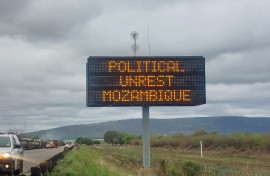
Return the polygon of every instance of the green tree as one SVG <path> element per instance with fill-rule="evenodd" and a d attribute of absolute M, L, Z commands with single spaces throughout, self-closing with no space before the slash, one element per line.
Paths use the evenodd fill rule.
<path fill-rule="evenodd" d="M 126 144 L 126 134 L 122 132 L 118 132 L 117 136 L 118 142 L 120 145 Z"/>
<path fill-rule="evenodd" d="M 133 139 L 139 138 L 135 135 L 124 132 L 118 132 L 118 141 L 120 145 L 126 144 L 130 144 L 128 143 Z"/>
<path fill-rule="evenodd" d="M 98 145 L 102 143 L 101 142 L 97 140 L 96 141 L 95 139 L 94 144 Z"/>
<path fill-rule="evenodd" d="M 77 137 L 75 141 L 76 144 L 83 144 L 84 142 L 84 141 L 83 137 Z"/>
<path fill-rule="evenodd" d="M 92 145 L 94 144 L 94 142 L 91 138 L 87 137 L 80 137 L 76 138 L 76 139 L 75 143 L 79 144 Z"/>
<path fill-rule="evenodd" d="M 94 142 L 91 138 L 85 137 L 84 140 L 84 144 L 89 145 L 93 145 L 94 143 Z"/>
<path fill-rule="evenodd" d="M 103 136 L 105 142 L 109 144 L 117 144 L 118 142 L 118 133 L 115 131 L 108 131 L 104 134 L 104 138 Z"/>
<path fill-rule="evenodd" d="M 60 146 L 64 146 L 65 144 L 65 142 L 63 140 L 59 140 L 58 142 Z"/>

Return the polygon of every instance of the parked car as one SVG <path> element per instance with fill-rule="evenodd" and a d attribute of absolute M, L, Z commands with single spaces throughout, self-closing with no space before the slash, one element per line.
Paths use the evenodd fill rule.
<path fill-rule="evenodd" d="M 0 134 L 0 173 L 6 173 L 10 176 L 16 175 L 22 172 L 23 170 L 23 161 L 24 151 L 17 136 L 13 134 Z"/>

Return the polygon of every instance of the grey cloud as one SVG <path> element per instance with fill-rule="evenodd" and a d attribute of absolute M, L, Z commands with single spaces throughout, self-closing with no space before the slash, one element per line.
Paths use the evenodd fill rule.
<path fill-rule="evenodd" d="M 229 103 L 237 106 L 250 107 L 255 107 L 259 108 L 263 105 L 267 103 L 270 97 L 270 92 L 269 94 L 270 86 L 270 82 L 266 82 L 268 83 L 264 83 L 242 84 L 220 84 L 208 85 L 207 89 L 208 99 L 207 99 L 209 103 Z"/>
<path fill-rule="evenodd" d="M 68 39 L 68 35 L 74 32 L 76 36 L 76 29 L 82 28 L 84 24 L 91 20 L 95 18 L 101 13 L 101 9 L 99 3 L 85 0 L 81 1 L 70 0 L 64 1 L 57 1 L 50 0 L 46 1 L 26 1 L 17 5 L 9 5 L 13 3 L 5 3 L 2 8 L 10 7 L 13 13 L 9 13 L 3 16 L 2 28 L 0 28 L 0 34 L 5 35 L 16 36 L 30 40 L 35 41 L 54 41 Z M 18 8 L 21 10 L 16 10 Z"/>
<path fill-rule="evenodd" d="M 122 3 L 125 5 L 114 5 L 107 1 L 107 6 L 104 10 L 112 9 L 113 12 L 101 14 L 97 20 L 86 26 L 88 33 L 84 34 L 89 37 L 89 41 L 81 41 L 78 46 L 80 50 L 86 50 L 83 52 L 102 54 L 104 55 L 104 50 L 106 50 L 106 54 L 123 55 L 121 54 L 131 55 L 130 46 L 132 42 L 128 34 L 133 30 L 137 30 L 140 34 L 138 41 L 140 48 L 138 55 L 148 55 L 147 25 L 150 24 L 150 35 L 151 51 L 152 55 L 202 55 L 207 56 L 207 60 L 211 60 L 223 54 L 262 48 L 270 45 L 270 35 L 268 31 L 270 27 L 270 22 L 267 20 L 270 15 L 267 8 L 270 4 L 267 0 L 256 4 L 249 0 L 244 3 L 241 1 L 208 1 L 183 1 L 171 4 L 162 2 L 160 8 L 153 8 L 152 11 L 141 8 L 137 9 L 128 3 Z M 152 6 L 159 6 L 158 2 Z M 123 10 L 119 9 L 124 6 Z M 144 4 L 143 2 L 137 4 Z"/>
<path fill-rule="evenodd" d="M 213 60 L 209 61 L 206 65 L 207 83 L 225 83 L 229 84 L 236 83 L 236 84 L 241 83 L 265 82 L 270 82 L 270 72 L 269 68 L 270 62 L 269 58 L 270 50 L 270 46 L 265 48 L 251 50 L 243 52 L 242 51 L 231 53 L 222 54 L 218 57 Z"/>
<path fill-rule="evenodd" d="M 4 0 L 2 1 L 0 1 L 0 17 L 1 15 L 0 21 L 3 22 L 8 22 L 12 23 L 15 18 L 19 16 L 17 15 L 23 12 L 21 11 L 24 11 L 25 7 L 26 9 L 29 3 L 29 0 L 12 1 Z"/>

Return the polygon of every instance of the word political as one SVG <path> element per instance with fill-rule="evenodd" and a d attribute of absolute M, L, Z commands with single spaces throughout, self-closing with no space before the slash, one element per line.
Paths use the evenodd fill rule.
<path fill-rule="evenodd" d="M 88 106 L 139 106 L 143 104 L 156 105 L 197 105 L 205 103 L 205 97 L 204 58 L 198 56 L 198 58 L 162 57 L 97 57 L 99 58 L 89 57 L 87 67 L 87 74 L 88 95 L 87 100 Z"/>
<path fill-rule="evenodd" d="M 138 61 L 134 62 L 128 61 L 109 61 L 108 66 L 109 73 L 110 72 L 126 72 L 131 73 L 135 72 L 139 73 L 144 72 L 161 72 L 159 73 L 168 72 L 184 72 L 184 69 L 180 69 L 180 62 L 178 61 L 151 61 L 148 60 L 144 61 Z"/>

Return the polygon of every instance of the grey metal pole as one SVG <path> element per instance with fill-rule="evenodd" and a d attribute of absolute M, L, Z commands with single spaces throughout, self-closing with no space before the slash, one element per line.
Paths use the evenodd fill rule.
<path fill-rule="evenodd" d="M 201 153 L 201 159 L 203 156 L 203 147 L 202 149 L 203 145 L 202 147 L 202 141 L 200 141 L 200 145 Z"/>
<path fill-rule="evenodd" d="M 143 105 L 142 108 L 143 124 L 143 167 L 145 168 L 149 168 L 151 167 L 150 160 L 150 142 L 149 125 L 149 105 Z"/>

